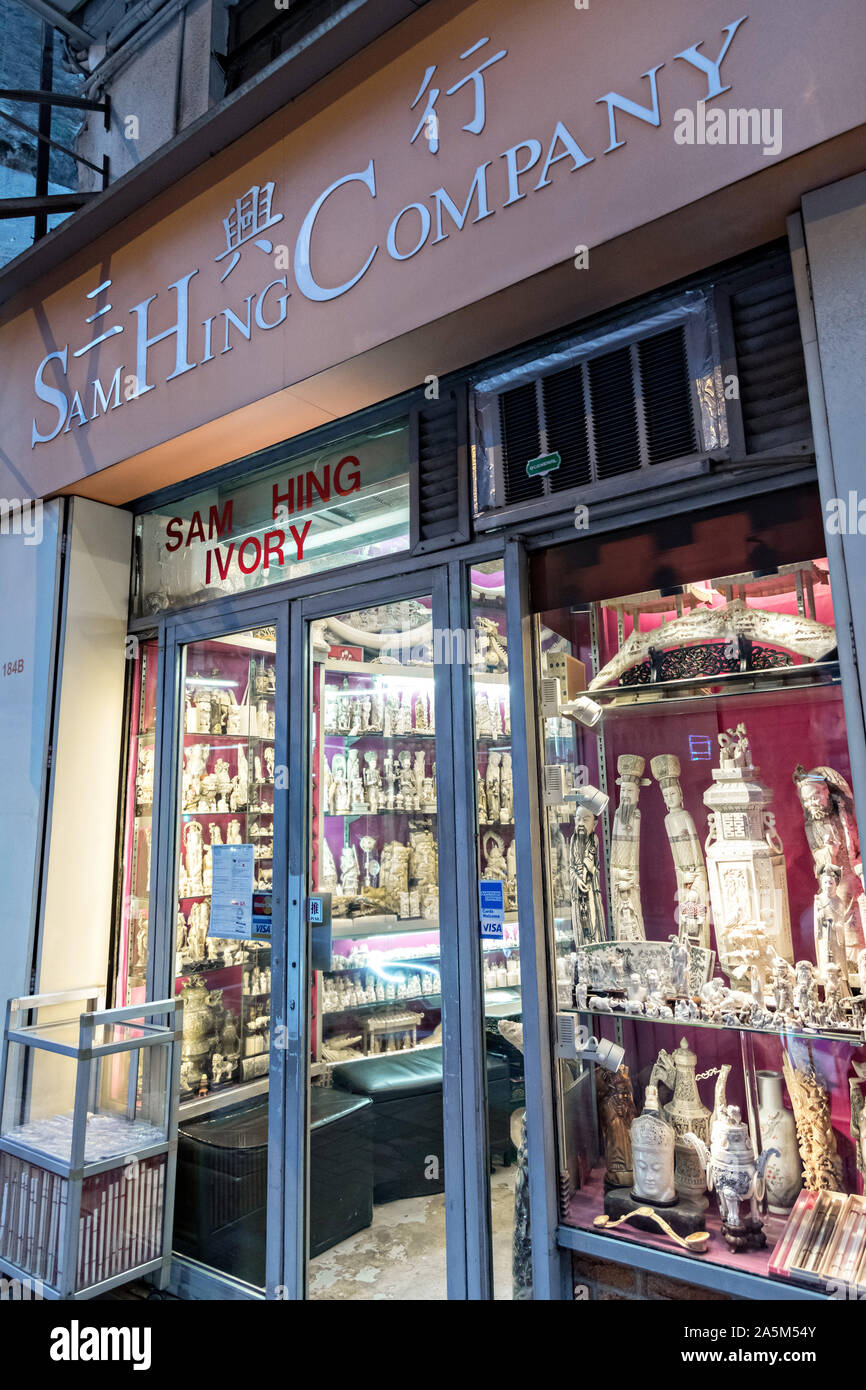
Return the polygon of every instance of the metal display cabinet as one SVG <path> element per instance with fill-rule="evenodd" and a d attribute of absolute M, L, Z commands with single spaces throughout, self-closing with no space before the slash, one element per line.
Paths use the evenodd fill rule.
<path fill-rule="evenodd" d="M 105 1011 L 102 989 L 89 987 L 10 1000 L 7 1006 L 0 1091 L 0 1272 L 49 1299 L 89 1299 L 129 1280 L 156 1273 L 160 1288 L 168 1282 L 175 1177 L 177 1116 L 183 1006 L 180 999 L 164 999 Z M 85 1001 L 86 1012 L 72 1017 L 69 1010 L 74 1001 Z"/>

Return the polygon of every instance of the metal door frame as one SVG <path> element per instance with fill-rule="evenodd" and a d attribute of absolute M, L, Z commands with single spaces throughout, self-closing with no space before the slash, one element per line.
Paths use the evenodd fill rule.
<path fill-rule="evenodd" d="M 209 607 L 206 614 L 169 617 L 160 625 L 154 815 L 156 819 L 156 841 L 152 865 L 151 901 L 152 913 L 147 979 L 148 997 L 163 997 L 174 988 L 174 938 L 176 914 L 177 796 L 181 767 L 180 744 L 185 708 L 180 664 L 181 648 L 195 641 L 207 640 L 257 627 L 272 626 L 276 629 L 276 689 L 288 692 L 289 652 L 288 605 L 258 592 L 229 598 Z M 286 1108 L 286 1052 L 272 1046 L 269 1076 L 268 1173 L 266 1225 L 266 1291 L 182 1256 L 172 1255 L 171 1289 L 188 1297 L 224 1300 L 281 1296 L 282 1192 L 285 1180 L 285 1157 L 282 1144 L 283 1120 Z M 271 1038 L 285 1020 L 286 884 L 286 856 L 275 855 L 273 863 L 273 921 L 284 924 L 272 932 L 272 978 Z M 275 764 L 287 765 L 288 698 L 276 703 Z M 286 792 L 274 787 L 274 842 L 286 843 L 288 833 Z"/>
<path fill-rule="evenodd" d="M 460 924 L 466 913 L 458 888 L 456 825 L 461 814 L 466 818 L 465 785 L 453 772 L 464 749 L 456 746 L 451 694 L 451 666 L 435 662 L 432 671 L 434 682 L 438 812 L 440 952 L 443 1042 L 443 1100 L 447 1279 L 448 1299 L 465 1299 L 485 1295 L 471 1291 L 467 1265 L 478 1266 L 478 1258 L 468 1259 L 467 1223 L 475 1213 L 468 1201 L 464 1160 L 464 1131 L 467 1113 L 460 1088 L 465 1056 L 462 1050 Z M 289 772 L 291 824 L 304 826 L 304 836 L 296 835 L 289 847 L 289 935 L 298 948 L 297 968 L 290 968 L 289 997 L 290 1036 L 297 1050 L 290 1068 L 298 1080 L 298 1104 L 286 1110 L 286 1169 L 303 1175 L 303 1180 L 286 1190 L 285 1263 L 290 1297 L 306 1297 L 309 1195 L 308 1089 L 309 1085 L 310 1031 L 307 983 L 307 934 L 303 923 L 309 841 L 308 792 L 310 784 L 309 751 L 310 682 L 309 623 L 346 611 L 348 591 L 303 598 L 293 605 L 291 690 L 301 693 L 302 717 L 293 720 Z M 361 583 L 350 591 L 352 609 L 431 595 L 433 629 L 450 626 L 449 574 L 445 564 L 395 577 Z"/>

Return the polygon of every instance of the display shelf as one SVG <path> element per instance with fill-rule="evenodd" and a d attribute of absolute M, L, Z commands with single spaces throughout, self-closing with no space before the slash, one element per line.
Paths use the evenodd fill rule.
<path fill-rule="evenodd" d="M 326 740 L 339 739 L 348 743 L 355 743 L 366 740 L 373 739 L 382 744 L 388 746 L 392 744 L 417 740 L 435 740 L 437 732 L 412 730 L 399 734 L 385 735 L 381 730 L 369 729 L 358 733 L 352 734 L 334 731 L 330 732 L 324 731 L 323 736 Z"/>
<path fill-rule="evenodd" d="M 339 1009 L 326 1009 L 322 1011 L 322 1018 L 331 1018 L 346 1015 L 371 1013 L 377 1010 L 384 1010 L 392 1008 L 396 1005 L 406 1005 L 417 1002 L 424 1004 L 428 1007 L 441 1008 L 441 994 L 427 995 L 423 995 L 401 996 L 391 999 L 347 1006 Z"/>
<path fill-rule="evenodd" d="M 326 674 L 337 672 L 344 674 L 362 674 L 405 683 L 411 680 L 434 680 L 433 666 L 413 665 L 379 665 L 369 662 L 343 662 L 327 657 L 323 664 Z M 507 686 L 508 681 L 507 673 L 482 671 L 473 668 L 472 674 L 476 685 L 490 684 Z"/>
<path fill-rule="evenodd" d="M 774 1279 L 769 1287 L 766 1275 L 707 1260 L 707 1256 L 690 1255 L 685 1252 L 674 1253 L 669 1241 L 664 1249 L 662 1243 L 643 1242 L 620 1234 L 623 1228 L 607 1233 L 560 1224 L 556 1233 L 557 1244 L 561 1249 L 574 1251 L 598 1259 L 610 1260 L 652 1273 L 740 1298 L 765 1301 L 771 1292 L 773 1300 L 796 1301 L 825 1299 L 825 1295 L 782 1279 Z"/>
<path fill-rule="evenodd" d="M 737 672 L 629 686 L 613 686 L 587 692 L 592 700 L 603 706 L 605 718 L 646 706 L 681 704 L 692 705 L 697 702 L 777 693 L 784 691 L 808 688 L 812 698 L 819 698 L 822 687 L 832 690 L 841 681 L 839 661 L 823 661 L 759 671 Z M 558 715 L 546 716 L 570 718 L 562 706 Z"/>
<path fill-rule="evenodd" d="M 202 740 L 212 742 L 216 740 L 221 741 L 214 746 L 222 747 L 226 745 L 238 747 L 245 747 L 248 741 L 255 736 L 240 732 L 230 734 L 226 733 L 210 732 L 185 731 L 183 735 L 184 747 L 189 743 L 195 743 Z"/>
<path fill-rule="evenodd" d="M 332 934 L 334 940 L 344 940 L 415 933 L 424 931 L 439 932 L 439 922 L 421 918 L 393 919 L 389 918 L 385 925 L 373 925 L 383 919 L 362 918 L 333 918 L 332 923 Z"/>
<path fill-rule="evenodd" d="M 789 1281 L 778 1279 L 768 1273 L 770 1256 L 786 1225 L 787 1217 L 768 1214 L 764 1219 L 764 1231 L 767 1241 L 766 1247 L 759 1250 L 731 1251 L 725 1242 L 715 1201 L 711 1199 L 702 1228 L 710 1233 L 711 1239 L 706 1254 L 695 1254 L 684 1251 L 661 1232 L 656 1233 L 640 1230 L 627 1222 L 613 1231 L 606 1232 L 594 1226 L 594 1219 L 604 1211 L 605 1188 L 603 1178 L 594 1173 L 585 1185 L 569 1199 L 564 1220 L 565 1229 L 576 1227 L 590 1232 L 600 1240 L 608 1258 L 616 1258 L 615 1246 L 628 1245 L 629 1249 L 623 1251 L 622 1258 L 630 1259 L 631 1247 L 640 1246 L 673 1256 L 680 1268 L 677 1277 L 692 1282 L 694 1265 L 714 1268 L 717 1282 L 720 1269 L 773 1281 L 763 1285 L 763 1297 L 773 1296 L 780 1284 L 793 1292 Z M 663 1217 L 666 1209 L 659 1207 L 659 1212 Z"/>
<path fill-rule="evenodd" d="M 366 818 L 382 818 L 401 815 L 406 816 L 426 816 L 432 819 L 438 815 L 438 811 L 397 809 L 375 812 L 360 810 L 345 812 L 322 812 L 325 820 L 354 820 Z"/>
<path fill-rule="evenodd" d="M 323 1061 L 320 1065 L 324 1068 L 339 1066 L 344 1066 L 367 1061 L 372 1057 L 388 1055 L 395 1055 L 406 1056 L 413 1053 L 418 1053 L 426 1051 L 433 1047 L 441 1046 L 441 1040 L 425 1042 L 409 1048 L 395 1050 L 394 1054 L 378 1053 L 366 1053 L 359 1056 L 343 1058 L 338 1061 Z"/>
<path fill-rule="evenodd" d="M 578 1009 L 573 1006 L 561 1006 L 558 1012 L 589 1016 L 602 1020 L 625 1021 L 653 1025 L 669 1026 L 675 1029 L 694 1028 L 719 1033 L 729 1032 L 734 1033 L 753 1034 L 785 1040 L 824 1041 L 842 1042 L 856 1048 L 864 1046 L 864 1028 L 840 1029 L 821 1029 L 802 1026 L 758 1029 L 742 1023 L 724 1023 L 698 1019 L 661 1018 L 619 1010 Z"/>

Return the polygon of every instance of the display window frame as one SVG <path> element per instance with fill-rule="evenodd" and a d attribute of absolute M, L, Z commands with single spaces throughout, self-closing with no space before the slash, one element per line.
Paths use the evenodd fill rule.
<path fill-rule="evenodd" d="M 533 1270 L 537 1297 L 573 1299 L 572 1255 L 613 1261 L 744 1298 L 802 1300 L 826 1296 L 798 1284 L 709 1264 L 630 1241 L 615 1242 L 607 1235 L 565 1225 L 561 1219 L 559 1117 L 556 1093 L 556 991 L 548 948 L 547 895 L 539 847 L 545 835 L 545 819 L 540 797 L 539 770 L 544 760 L 540 752 L 535 697 L 534 611 L 530 593 L 531 562 L 539 555 L 576 538 L 563 529 L 527 539 L 512 534 L 506 545 L 506 585 L 510 660 L 515 802 L 525 807 L 516 822 L 518 885 L 525 1022 L 531 1031 L 530 1008 L 537 1008 L 533 1039 L 526 1056 L 530 1189 L 533 1218 Z M 847 577 L 831 543 L 825 546 L 836 611 L 841 693 L 845 711 L 852 786 L 859 805 L 866 805 L 866 746 L 852 632 L 847 622 Z M 813 471 L 797 470 L 797 475 L 749 481 L 740 500 L 797 489 L 816 510 L 817 525 L 821 526 L 821 502 Z M 690 513 L 712 510 L 719 500 L 708 487 L 660 513 L 673 527 L 686 523 Z M 607 540 L 637 525 L 651 529 L 654 518 L 638 510 L 602 520 L 597 535 Z M 550 1240 L 546 1249 L 539 1244 L 539 1225 L 546 1226 Z"/>

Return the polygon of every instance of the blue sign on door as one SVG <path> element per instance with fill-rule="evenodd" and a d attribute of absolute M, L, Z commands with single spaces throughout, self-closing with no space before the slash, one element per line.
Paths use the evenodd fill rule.
<path fill-rule="evenodd" d="M 502 940 L 505 911 L 505 884 L 500 880 L 483 880 L 479 880 L 480 930 L 481 937 L 485 939 Z"/>

